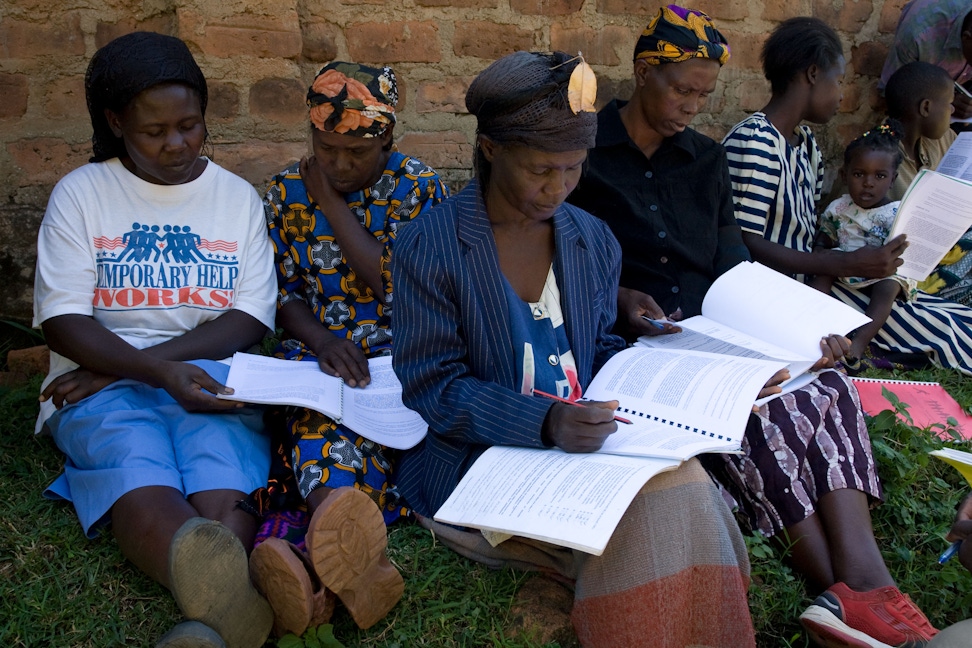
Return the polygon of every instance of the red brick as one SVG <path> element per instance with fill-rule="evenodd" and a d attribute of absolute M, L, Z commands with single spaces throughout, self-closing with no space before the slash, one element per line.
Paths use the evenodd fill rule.
<path fill-rule="evenodd" d="M 207 120 L 226 120 L 234 118 L 239 115 L 240 103 L 240 93 L 238 87 L 230 83 L 209 81 L 207 85 L 208 89 L 208 103 L 206 115 Z"/>
<path fill-rule="evenodd" d="M 613 14 L 635 16 L 643 16 L 646 25 L 649 18 L 657 13 L 660 3 L 647 5 L 643 0 L 597 0 L 597 12 L 603 14 Z"/>
<path fill-rule="evenodd" d="M 720 124 L 710 123 L 701 123 L 697 124 L 692 124 L 692 128 L 702 134 L 718 142 L 723 138 L 728 130 L 728 128 Z"/>
<path fill-rule="evenodd" d="M 741 81 L 735 86 L 733 94 L 737 102 L 738 108 L 747 112 L 752 112 L 763 108 L 769 100 L 771 95 L 769 83 L 762 79 L 750 79 Z"/>
<path fill-rule="evenodd" d="M 497 5 L 496 0 L 492 0 L 488 2 L 484 0 L 417 0 L 416 3 L 419 6 L 432 7 L 457 7 L 468 8 L 491 9 L 495 9 Z"/>
<path fill-rule="evenodd" d="M 850 63 L 853 67 L 854 72 L 858 74 L 879 77 L 881 73 L 887 55 L 888 49 L 884 44 L 876 41 L 865 41 L 859 45 L 851 48 L 851 56 Z"/>
<path fill-rule="evenodd" d="M 512 10 L 521 14 L 551 16 L 571 14 L 580 10 L 585 0 L 510 0 L 510 5 Z"/>
<path fill-rule="evenodd" d="M 721 79 L 719 79 L 713 92 L 709 95 L 702 111 L 703 114 L 710 114 L 718 116 L 726 107 L 726 95 L 727 83 Z"/>
<path fill-rule="evenodd" d="M 878 33 L 895 33 L 898 21 L 900 17 L 901 10 L 908 0 L 885 0 L 881 12 L 878 24 Z"/>
<path fill-rule="evenodd" d="M 733 70 L 749 70 L 762 71 L 762 65 L 760 57 L 763 46 L 768 36 L 768 33 L 746 33 L 728 30 L 720 30 L 726 38 L 730 47 L 730 58 L 727 65 Z"/>
<path fill-rule="evenodd" d="M 766 20 L 775 21 L 782 21 L 792 17 L 811 14 L 811 0 L 765 0 L 763 12 L 761 17 Z"/>
<path fill-rule="evenodd" d="M 7 119 L 18 118 L 26 114 L 29 92 L 28 76 L 21 74 L 0 73 L 0 119 Z"/>
<path fill-rule="evenodd" d="M 20 186 L 39 185 L 53 185 L 68 172 L 84 164 L 91 155 L 89 142 L 73 145 L 61 139 L 40 137 L 7 142 L 7 151 L 21 172 L 11 176 L 19 180 Z"/>
<path fill-rule="evenodd" d="M 406 154 L 417 158 L 436 169 L 459 168 L 464 169 L 471 168 L 474 148 L 468 141 L 463 133 L 456 131 L 430 133 L 410 132 L 397 141 L 399 150 Z"/>
<path fill-rule="evenodd" d="M 813 15 L 819 18 L 840 32 L 857 33 L 870 16 L 873 10 L 872 0 L 814 0 Z"/>
<path fill-rule="evenodd" d="M 47 373 L 50 367 L 50 351 L 46 345 L 41 345 L 24 349 L 10 350 L 7 355 L 7 364 L 9 372 L 24 374 L 28 376 Z"/>
<path fill-rule="evenodd" d="M 335 59 L 338 55 L 337 42 L 340 35 L 340 30 L 337 26 L 330 23 L 318 22 L 311 22 L 301 25 L 302 40 L 303 42 L 301 55 L 304 60 L 313 62 L 324 63 Z"/>
<path fill-rule="evenodd" d="M 361 23 L 349 26 L 345 30 L 349 51 L 352 60 L 365 63 L 382 64 L 391 64 L 401 62 L 416 62 L 431 63 L 438 62 L 441 57 L 437 23 L 431 22 L 408 21 L 403 22 L 379 23 L 375 22 Z"/>
<path fill-rule="evenodd" d="M 57 78 L 46 86 L 44 105 L 44 112 L 48 117 L 74 119 L 80 121 L 86 121 L 88 117 L 83 78 L 79 76 Z"/>
<path fill-rule="evenodd" d="M 862 93 L 861 82 L 852 83 L 844 83 L 842 87 L 842 92 L 843 96 L 839 108 L 839 113 L 855 113 L 862 104 Z"/>
<path fill-rule="evenodd" d="M 178 14 L 179 20 L 179 36 L 203 53 L 222 58 L 238 56 L 254 56 L 262 58 L 295 58 L 301 53 L 302 41 L 297 13 L 281 12 L 280 18 L 248 13 L 237 14 L 227 19 L 212 19 L 208 16 L 189 11 L 180 10 Z"/>
<path fill-rule="evenodd" d="M 437 112 L 456 113 L 467 113 L 465 105 L 465 94 L 469 85 L 474 77 L 446 77 L 440 81 L 423 83 L 418 88 L 416 100 L 416 112 L 421 113 L 433 113 Z"/>
<path fill-rule="evenodd" d="M 887 110 L 886 100 L 882 93 L 877 89 L 877 81 L 875 81 L 869 85 L 867 94 L 868 100 L 868 107 L 873 111 L 881 115 L 886 114 Z"/>
<path fill-rule="evenodd" d="M 462 21 L 455 24 L 453 40 L 453 51 L 458 56 L 470 56 L 494 60 L 518 50 L 536 50 L 540 44 L 535 40 L 535 34 L 533 30 L 522 29 L 514 25 L 480 21 Z"/>
<path fill-rule="evenodd" d="M 306 142 L 287 142 L 283 143 L 264 141 L 249 141 L 245 143 L 219 145 L 216 151 L 216 159 L 220 165 L 244 178 L 253 184 L 262 197 L 271 177 L 308 153 L 308 146 Z"/>
<path fill-rule="evenodd" d="M 843 149 L 852 141 L 862 134 L 866 129 L 870 127 L 870 124 L 865 124 L 855 121 L 838 125 L 836 131 L 837 141 Z M 835 161 L 835 165 L 842 165 L 842 160 Z"/>
<path fill-rule="evenodd" d="M 278 78 L 265 78 L 252 85 L 249 95 L 249 109 L 252 116 L 259 118 L 264 118 L 277 122 L 287 124 L 295 124 L 304 120 L 306 116 L 306 106 L 305 102 L 306 90 L 302 83 L 294 79 Z"/>
<path fill-rule="evenodd" d="M 117 37 L 136 31 L 149 31 L 171 35 L 177 35 L 176 17 L 174 13 L 167 13 L 138 21 L 131 19 L 124 20 L 114 23 L 98 22 L 95 33 L 95 44 L 98 49 Z"/>
<path fill-rule="evenodd" d="M 555 22 L 551 27 L 551 48 L 571 54 L 582 52 L 587 62 L 593 65 L 606 65 L 615 66 L 625 61 L 631 60 L 635 42 L 639 33 L 625 27 L 608 25 L 598 31 L 587 27 L 577 28 L 566 28 Z"/>
<path fill-rule="evenodd" d="M 628 100 L 633 93 L 634 89 L 633 70 L 632 73 L 622 79 L 615 79 L 603 75 L 598 78 L 598 84 L 596 102 L 596 108 L 599 109 L 614 99 Z"/>
<path fill-rule="evenodd" d="M 5 17 L 0 23 L 0 58 L 29 59 L 40 56 L 55 55 L 59 57 L 85 55 L 84 35 L 80 25 L 80 17 L 78 13 L 59 14 L 55 20 L 35 23 Z"/>
<path fill-rule="evenodd" d="M 688 5 L 707 14 L 716 22 L 716 26 L 719 27 L 719 20 L 742 20 L 749 17 L 749 4 L 744 0 L 701 0 Z"/>

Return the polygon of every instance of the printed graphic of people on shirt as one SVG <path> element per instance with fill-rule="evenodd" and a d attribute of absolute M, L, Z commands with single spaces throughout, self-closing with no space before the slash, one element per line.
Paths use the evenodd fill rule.
<path fill-rule="evenodd" d="M 163 255 L 167 261 L 171 252 L 174 262 L 187 263 L 200 262 L 207 262 L 197 248 L 201 241 L 199 236 L 191 232 L 190 226 L 174 226 L 166 225 L 162 228 L 166 233 L 164 237 L 165 245 Z"/>
<path fill-rule="evenodd" d="M 207 308 L 222 308 L 233 303 L 235 282 L 239 273 L 238 245 L 236 241 L 208 240 L 193 232 L 190 226 L 166 224 L 160 226 L 134 222 L 131 229 L 120 236 L 105 235 L 94 237 L 93 242 L 97 252 L 98 279 L 94 297 L 95 308 L 170 308 L 184 306 Z"/>
<path fill-rule="evenodd" d="M 140 226 L 136 221 L 132 226 L 132 230 L 123 235 L 122 241 L 126 246 L 119 257 L 118 261 L 145 261 L 153 251 L 154 253 L 153 261 L 157 261 L 161 253 L 156 243 L 161 239 L 157 234 L 160 228 L 156 225 L 151 227 L 144 224 Z"/>

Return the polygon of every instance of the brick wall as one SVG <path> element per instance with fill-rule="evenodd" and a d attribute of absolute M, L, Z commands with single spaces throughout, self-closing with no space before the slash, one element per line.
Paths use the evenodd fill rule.
<path fill-rule="evenodd" d="M 631 53 L 638 34 L 661 3 L 630 0 L 263 0 L 120 0 L 53 3 L 40 0 L 5 0 L 0 6 L 0 181 L 6 194 L 0 208 L 0 318 L 29 319 L 35 235 L 50 190 L 61 175 L 85 162 L 90 154 L 90 127 L 84 101 L 83 72 L 93 52 L 114 37 L 138 29 L 166 32 L 186 40 L 210 83 L 209 127 L 215 142 L 215 159 L 262 189 L 271 175 L 306 152 L 308 131 L 303 96 L 319 66 L 333 58 L 394 66 L 401 86 L 397 139 L 400 149 L 436 167 L 455 188 L 470 176 L 474 121 L 465 111 L 463 99 L 467 83 L 492 60 L 517 49 L 582 51 L 599 76 L 599 105 L 613 97 L 630 95 Z M 729 39 L 733 54 L 704 113 L 695 119 L 696 128 L 717 139 L 734 123 L 763 105 L 770 94 L 759 70 L 759 50 L 768 32 L 782 19 L 798 15 L 817 15 L 840 31 L 848 63 L 841 111 L 829 125 L 815 129 L 829 160 L 835 160 L 843 143 L 874 122 L 879 105 L 875 85 L 903 0 L 698 0 L 693 6 L 709 13 Z"/>

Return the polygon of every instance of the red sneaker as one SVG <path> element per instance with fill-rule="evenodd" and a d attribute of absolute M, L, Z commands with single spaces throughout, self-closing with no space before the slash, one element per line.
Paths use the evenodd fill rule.
<path fill-rule="evenodd" d="M 938 631 L 929 622 L 908 596 L 891 586 L 879 588 L 866 592 L 854 592 L 843 583 L 837 583 L 815 599 L 814 603 L 800 616 L 800 621 L 815 642 L 827 648 L 923 648 Z"/>

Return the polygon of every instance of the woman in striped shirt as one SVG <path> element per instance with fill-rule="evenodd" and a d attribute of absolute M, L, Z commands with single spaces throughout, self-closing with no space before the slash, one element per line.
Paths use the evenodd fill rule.
<path fill-rule="evenodd" d="M 762 111 L 754 113 L 732 128 L 723 141 L 728 157 L 736 218 L 753 259 L 784 273 L 800 277 L 810 275 L 853 276 L 875 278 L 890 276 L 902 262 L 899 257 L 907 245 L 903 235 L 887 241 L 882 247 L 866 246 L 850 253 L 813 246 L 818 224 L 816 202 L 820 199 L 823 175 L 823 157 L 809 127 L 800 122 L 827 123 L 837 111 L 842 97 L 840 84 L 845 65 L 840 42 L 835 33 L 821 21 L 810 18 L 794 18 L 779 25 L 762 50 L 764 71 L 772 87 L 772 98 Z M 911 302 L 896 301 L 885 325 L 875 337 L 870 351 L 955 368 L 972 376 L 972 311 L 967 307 L 919 292 Z M 832 295 L 863 312 L 867 309 L 868 295 L 852 288 L 835 285 Z"/>

